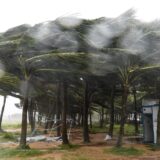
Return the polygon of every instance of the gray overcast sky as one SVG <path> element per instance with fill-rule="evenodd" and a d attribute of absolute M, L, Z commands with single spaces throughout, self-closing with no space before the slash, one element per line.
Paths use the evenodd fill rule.
<path fill-rule="evenodd" d="M 0 21 L 1 19 L 0 28 L 0 32 L 2 32 L 8 29 L 9 28 L 22 24 L 27 23 L 33 25 L 33 24 L 49 20 L 53 20 L 60 16 L 75 15 L 79 17 L 93 19 L 91 18 L 96 18 L 104 16 L 107 17 L 115 17 L 119 15 L 127 10 L 131 8 L 133 8 L 137 11 L 136 16 L 137 18 L 142 20 L 145 21 L 149 21 L 160 18 L 160 11 L 159 7 L 160 1 L 158 0 L 0 0 Z"/>

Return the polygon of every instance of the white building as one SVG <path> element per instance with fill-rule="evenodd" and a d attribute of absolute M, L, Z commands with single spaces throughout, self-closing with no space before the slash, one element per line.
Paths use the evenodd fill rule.
<path fill-rule="evenodd" d="M 147 98 L 149 99 L 143 99 L 142 101 L 142 105 L 143 109 L 142 107 L 143 117 L 142 116 L 143 120 L 143 127 L 144 135 L 143 133 L 144 137 L 144 142 L 149 143 L 147 142 L 152 143 L 156 143 L 157 141 L 157 121 L 159 105 L 159 100 L 157 99 L 151 99 Z"/>

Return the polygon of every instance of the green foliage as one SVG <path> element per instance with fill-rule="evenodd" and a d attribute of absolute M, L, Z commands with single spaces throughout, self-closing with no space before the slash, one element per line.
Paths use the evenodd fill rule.
<path fill-rule="evenodd" d="M 115 155 L 130 156 L 138 156 L 143 155 L 144 151 L 139 149 L 137 149 L 133 147 L 128 147 L 130 148 L 124 147 L 115 147 L 105 150 L 106 153 L 110 153 Z"/>
<path fill-rule="evenodd" d="M 0 153 L 0 157 L 3 158 L 8 158 L 13 157 L 11 158 L 16 157 L 21 157 L 25 158 L 26 157 L 30 157 L 44 154 L 45 153 L 47 152 L 45 151 L 37 150 L 33 149 L 27 150 L 13 149 L 9 149 L 1 148 Z"/>

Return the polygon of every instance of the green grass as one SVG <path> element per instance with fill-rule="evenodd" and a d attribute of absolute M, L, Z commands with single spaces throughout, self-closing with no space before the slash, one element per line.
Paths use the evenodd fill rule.
<path fill-rule="evenodd" d="M 88 160 L 90 159 L 82 156 L 79 157 L 75 157 L 77 158 L 73 160 Z"/>
<path fill-rule="evenodd" d="M 79 148 L 80 146 L 75 144 L 71 144 L 65 145 L 67 144 L 63 144 L 54 149 L 57 150 L 74 150 Z"/>
<path fill-rule="evenodd" d="M 156 144 L 151 144 L 146 146 L 150 149 L 148 150 L 155 151 L 160 151 L 160 145 Z"/>
<path fill-rule="evenodd" d="M 21 128 L 21 124 L 16 124 L 18 123 L 13 124 L 15 123 L 12 124 L 4 123 L 2 127 L 3 127 L 4 130 L 9 129 L 17 129 Z"/>
<path fill-rule="evenodd" d="M 37 157 L 39 158 L 34 158 L 34 160 L 55 160 L 55 158 L 54 157 L 48 158 L 43 158 Z"/>
<path fill-rule="evenodd" d="M 124 134 L 128 136 L 133 135 L 135 135 L 135 129 L 134 125 L 129 124 L 125 124 L 125 130 Z"/>
<path fill-rule="evenodd" d="M 25 158 L 26 157 L 30 157 L 44 154 L 48 151 L 44 151 L 32 149 L 27 150 L 13 149 L 7 149 L 1 148 L 0 151 L 0 157 L 3 158 L 17 157 L 21 157 Z"/>
<path fill-rule="evenodd" d="M 92 129 L 91 127 L 90 129 L 90 133 L 94 134 L 97 133 L 107 133 L 109 129 L 109 125 L 105 126 L 106 127 L 101 128 L 97 125 L 93 125 Z M 125 124 L 125 136 L 128 136 L 135 135 L 135 132 L 134 125 L 130 124 Z M 119 126 L 119 124 L 115 124 L 114 126 L 113 135 L 116 135 L 114 136 L 118 135 L 119 131 L 120 124 Z M 142 130 L 142 128 L 138 128 L 141 130 Z"/>
<path fill-rule="evenodd" d="M 83 156 L 79 156 L 79 157 L 70 158 L 64 157 L 63 156 L 62 160 L 92 160 L 89 158 L 87 158 Z"/>
<path fill-rule="evenodd" d="M 106 153 L 110 153 L 115 155 L 128 156 L 138 156 L 143 155 L 144 151 L 139 149 L 137 149 L 133 147 L 128 147 L 130 148 L 124 147 L 118 147 L 120 148 L 116 147 L 115 147 L 105 150 Z"/>
<path fill-rule="evenodd" d="M 71 155 L 67 153 L 66 153 L 62 156 L 62 160 L 96 160 L 94 159 L 82 154 L 81 155 L 76 153 L 74 153 Z"/>
<path fill-rule="evenodd" d="M 125 124 L 125 129 L 124 133 L 126 136 L 135 135 L 135 132 L 134 125 L 130 124 Z M 118 124 L 114 125 L 114 134 L 113 132 L 114 135 L 118 135 L 120 126 L 121 125 Z"/>
<path fill-rule="evenodd" d="M 2 135 L 2 139 L 3 138 L 7 140 L 11 140 L 11 141 L 15 140 L 15 136 L 12 134 L 14 133 L 6 132 Z"/>
<path fill-rule="evenodd" d="M 0 133 L 0 142 L 5 142 L 12 141 L 16 141 L 16 139 L 17 135 L 13 133 L 7 132 L 4 132 Z"/>
<path fill-rule="evenodd" d="M 106 133 L 107 132 L 107 128 L 105 127 L 101 128 L 97 126 L 93 126 L 93 127 L 89 129 L 90 133 L 94 134 L 99 133 Z"/>

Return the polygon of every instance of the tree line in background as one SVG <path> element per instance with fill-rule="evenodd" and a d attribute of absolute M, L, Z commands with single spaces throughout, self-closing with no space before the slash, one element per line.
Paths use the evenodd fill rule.
<path fill-rule="evenodd" d="M 115 121 L 120 123 L 119 133 L 116 146 L 121 146 L 123 142 L 124 128 L 127 118 L 129 114 L 134 114 L 135 134 L 139 134 L 137 117 L 141 109 L 141 99 L 145 96 L 153 96 L 159 100 L 160 68 L 159 61 L 160 55 L 159 51 L 160 33 L 160 22 L 156 21 L 148 23 L 141 22 L 135 19 L 133 10 L 130 10 L 116 18 L 100 18 L 93 20 L 80 19 L 72 17 L 62 17 L 52 21 L 38 24 L 32 27 L 28 25 L 23 25 L 10 29 L 5 32 L 0 34 L 0 89 L 1 95 L 4 95 L 4 105 L 6 100 L 6 96 L 9 95 L 20 99 L 21 103 L 19 107 L 22 107 L 22 122 L 21 131 L 20 148 L 26 148 L 27 124 L 27 112 L 32 132 L 35 128 L 35 116 L 37 113 L 40 121 L 42 115 L 50 119 L 56 119 L 57 126 L 62 122 L 62 127 L 57 127 L 57 137 L 62 134 L 62 138 L 64 145 L 69 143 L 67 135 L 67 119 L 73 119 L 73 125 L 82 126 L 83 130 L 83 139 L 84 143 L 90 142 L 89 131 L 89 125 L 92 127 L 92 114 L 94 110 L 100 114 L 100 127 L 106 123 L 104 117 L 107 117 L 109 128 L 108 134 L 113 137 L 113 132 Z M 48 121 L 45 125 L 45 129 L 51 127 L 53 122 Z M 3 106 L 0 121 L 1 124 L 3 114 Z M 160 131 L 160 127 L 158 127 L 158 134 Z M 0 124 L 0 130 L 2 131 L 1 125 Z M 107 116 L 103 116 L 107 113 Z"/>

